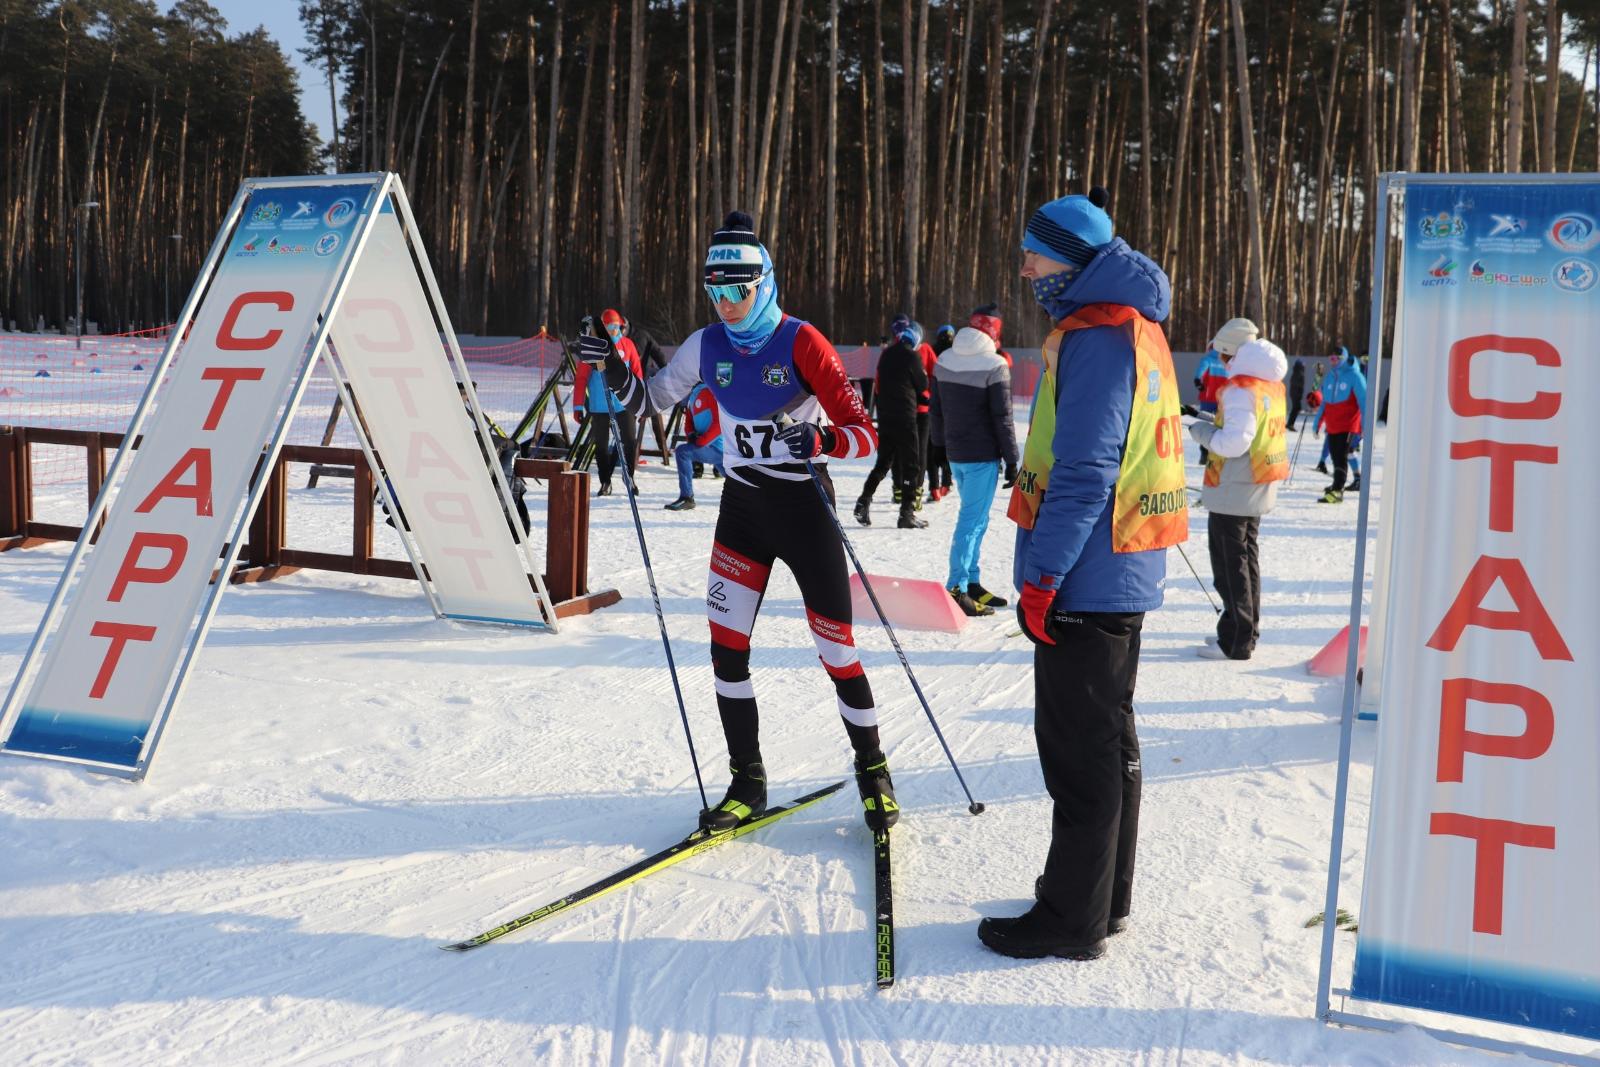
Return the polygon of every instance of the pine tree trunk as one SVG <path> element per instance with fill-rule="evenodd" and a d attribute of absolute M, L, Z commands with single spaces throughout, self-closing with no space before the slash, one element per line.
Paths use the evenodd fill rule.
<path fill-rule="evenodd" d="M 687 0 L 686 21 L 686 58 L 687 128 L 685 140 L 687 149 L 688 214 L 687 243 L 691 256 L 685 279 L 688 284 L 686 295 L 686 310 L 693 312 L 704 273 L 695 259 L 702 246 L 699 229 L 703 212 L 701 175 L 700 130 L 697 106 L 695 0 Z M 708 55 L 708 68 L 715 58 Z"/>
<path fill-rule="evenodd" d="M 1149 36 L 1148 26 L 1149 0 L 1140 0 L 1139 13 L 1139 30 L 1141 89 L 1141 133 L 1140 152 L 1141 172 L 1140 219 L 1138 229 L 1139 249 L 1150 251 L 1152 240 L 1152 228 L 1154 223 L 1152 155 L 1153 144 L 1150 111 Z"/>
<path fill-rule="evenodd" d="M 539 230 L 539 327 L 546 328 L 550 321 L 550 265 L 555 256 L 555 137 L 560 129 L 560 107 L 562 103 L 562 56 L 563 24 L 566 18 L 566 0 L 556 0 L 555 5 L 555 28 L 550 37 L 550 108 L 544 133 L 544 205 L 541 209 L 541 226 Z"/>
<path fill-rule="evenodd" d="M 1246 278 L 1246 303 L 1250 316 L 1267 336 L 1271 334 L 1264 307 L 1264 267 L 1259 172 L 1257 168 L 1252 104 L 1250 92 L 1245 31 L 1240 0 L 1231 0 L 1239 99 L 1242 164 L 1248 214 L 1248 231 L 1250 255 Z"/>
<path fill-rule="evenodd" d="M 632 286 L 632 264 L 640 249 L 639 228 L 639 191 L 642 177 L 639 157 L 643 99 L 644 64 L 646 48 L 644 33 L 644 0 L 633 0 L 630 28 L 631 62 L 627 108 L 626 150 L 622 174 L 624 193 L 622 203 L 621 246 L 618 250 L 619 296 L 625 309 L 634 308 Z"/>
<path fill-rule="evenodd" d="M 1044 0 L 1039 5 L 1039 20 L 1035 30 L 1031 85 L 1021 144 L 1021 151 L 1016 160 L 1017 181 L 1015 203 L 1015 216 L 1018 240 L 1027 217 L 1028 176 L 1031 172 L 1032 144 L 1043 72 L 1046 64 L 1046 48 L 1054 0 Z M 1046 196 L 1053 198 L 1055 191 L 1047 191 Z M 1148 137 L 1148 111 L 1146 117 L 1146 134 Z M 1141 0 L 1141 11 L 1147 1 Z"/>
<path fill-rule="evenodd" d="M 1189 144 L 1189 132 L 1194 120 L 1194 84 L 1196 69 L 1200 64 L 1200 40 L 1205 31 L 1207 0 L 1194 0 L 1194 22 L 1189 31 L 1189 54 L 1184 64 L 1183 87 L 1183 101 L 1178 110 L 1178 148 L 1172 155 L 1171 178 L 1167 200 L 1167 220 L 1161 243 L 1161 263 L 1170 270 L 1174 266 L 1173 258 L 1178 252 L 1178 236 L 1183 219 L 1183 179 L 1188 170 Z"/>
<path fill-rule="evenodd" d="M 839 42 L 838 37 L 839 0 L 830 0 L 828 42 L 829 56 L 826 154 L 823 192 L 825 197 L 824 268 L 825 329 L 829 338 L 836 335 L 835 302 L 838 251 L 837 220 L 838 79 Z"/>
<path fill-rule="evenodd" d="M 1543 169 L 1547 172 L 1554 172 L 1556 168 L 1556 141 L 1559 97 L 1562 26 L 1558 0 L 1546 0 L 1546 49 L 1545 102 L 1540 153 Z"/>
<path fill-rule="evenodd" d="M 1506 111 L 1507 120 L 1506 135 L 1505 170 L 1516 174 L 1522 170 L 1522 158 L 1524 107 L 1524 94 L 1526 83 L 1526 52 L 1527 0 L 1515 0 L 1510 78 Z"/>

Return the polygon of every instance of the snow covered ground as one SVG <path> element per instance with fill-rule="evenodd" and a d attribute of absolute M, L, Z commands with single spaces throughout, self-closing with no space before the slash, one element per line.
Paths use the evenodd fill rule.
<path fill-rule="evenodd" d="M 1310 437 L 1299 470 L 1264 529 L 1265 623 L 1258 655 L 1243 665 L 1195 658 L 1213 611 L 1177 552 L 1170 554 L 1167 606 L 1147 619 L 1138 694 L 1146 789 L 1134 922 L 1098 963 L 1020 963 L 991 954 L 974 937 L 979 917 L 1023 911 L 1047 844 L 1048 812 L 1031 736 L 1031 650 L 1007 611 L 954 634 L 900 633 L 968 781 L 989 812 L 973 819 L 881 627 L 857 620 L 905 816 L 895 834 L 899 983 L 888 992 L 873 989 L 870 844 L 852 788 L 775 826 L 464 957 L 436 950 L 667 845 L 692 826 L 699 804 L 625 497 L 593 501 L 592 585 L 619 587 L 625 600 L 550 637 L 434 621 L 413 582 L 310 572 L 230 591 L 147 782 L 136 785 L 38 761 L 0 759 L 0 1061 L 8 1064 L 895 1063 L 1423 1063 L 1491 1062 L 1413 1031 L 1394 1036 L 1332 1029 L 1312 1020 L 1320 932 L 1303 924 L 1322 908 L 1342 683 L 1308 677 L 1302 665 L 1347 619 L 1355 505 L 1319 506 Z M 849 751 L 791 579 L 779 567 L 755 636 L 754 668 L 774 803 L 847 775 Z M 698 511 L 666 513 L 676 476 L 656 462 L 641 471 L 641 505 L 709 792 L 726 782 L 701 599 L 720 482 L 697 481 Z M 0 680 L 12 678 L 68 554 L 64 545 L 0 555 Z M 927 507 L 927 532 L 894 530 L 884 488 L 875 527 L 849 530 L 869 571 L 942 578 L 955 499 Z M 291 544 L 347 544 L 349 483 L 334 481 L 290 498 Z M 1357 729 L 1344 905 L 1357 908 L 1374 734 Z M 1011 528 L 998 497 L 984 561 L 987 584 L 1009 592 Z M 1203 510 L 1195 509 L 1187 555 L 1209 582 Z M 843 500 L 858 494 L 865 464 L 834 464 Z M 1354 935 L 1340 932 L 1338 983 L 1347 976 Z"/>

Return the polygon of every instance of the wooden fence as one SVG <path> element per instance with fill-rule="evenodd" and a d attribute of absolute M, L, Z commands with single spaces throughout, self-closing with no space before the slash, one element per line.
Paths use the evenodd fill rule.
<path fill-rule="evenodd" d="M 372 475 L 359 448 L 286 444 L 280 451 L 230 582 L 263 581 L 304 568 L 409 579 L 417 577 L 410 562 L 373 556 L 374 490 Z M 106 478 L 106 450 L 121 447 L 121 433 L 16 426 L 0 428 L 0 551 L 59 541 L 77 541 L 83 527 L 34 519 L 31 445 L 77 446 L 85 451 L 88 503 L 91 508 Z M 572 471 L 563 460 L 518 459 L 516 469 L 523 477 L 543 480 L 548 486 L 545 582 L 559 618 L 582 614 L 619 602 L 620 594 L 614 588 L 593 592 L 588 589 L 589 479 L 586 472 Z M 285 545 L 287 510 L 287 466 L 292 463 L 347 466 L 354 471 L 352 542 L 348 553 L 306 550 Z"/>

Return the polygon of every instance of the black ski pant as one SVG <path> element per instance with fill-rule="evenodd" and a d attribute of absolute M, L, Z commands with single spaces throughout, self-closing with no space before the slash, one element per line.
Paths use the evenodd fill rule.
<path fill-rule="evenodd" d="M 712 548 L 706 597 L 717 704 L 730 756 L 737 765 L 759 757 L 759 716 L 750 671 L 751 636 L 775 561 L 788 565 L 798 587 L 819 659 L 834 685 L 837 707 L 854 750 L 859 757 L 876 753 L 880 747 L 877 709 L 853 639 L 853 606 L 844 547 L 835 522 L 803 466 L 785 472 L 793 481 L 752 471 L 750 466 L 728 468 Z M 817 476 L 832 502 L 834 489 L 824 464 L 816 464 Z"/>
<path fill-rule="evenodd" d="M 1126 917 L 1130 911 L 1141 793 L 1141 763 L 1133 707 L 1143 614 L 1092 613 L 1073 615 L 1054 610 L 1048 624 L 1055 646 L 1035 645 L 1035 732 L 1046 789 L 1054 802 L 1051 840 L 1039 899 L 1068 944 L 1088 946 L 1106 936 L 1109 919 Z"/>
<path fill-rule="evenodd" d="M 878 458 L 865 482 L 861 498 L 870 502 L 879 484 L 892 468 L 895 485 L 901 490 L 903 500 L 913 500 L 918 478 L 917 473 L 921 457 L 918 445 L 918 432 L 916 422 L 909 419 L 880 419 L 878 430 Z"/>
<path fill-rule="evenodd" d="M 1327 439 L 1333 472 L 1333 481 L 1332 488 L 1336 491 L 1342 491 L 1347 480 L 1351 435 L 1348 431 L 1340 433 L 1329 433 Z"/>
<path fill-rule="evenodd" d="M 914 478 L 916 490 L 921 491 L 924 485 L 924 477 L 929 465 L 931 415 L 926 411 L 919 411 L 916 417 L 917 447 L 917 458 Z"/>
<path fill-rule="evenodd" d="M 953 484 L 953 475 L 945 446 L 929 443 L 927 465 L 928 485 L 930 490 L 951 488 Z"/>
<path fill-rule="evenodd" d="M 1290 405 L 1286 424 L 1286 428 L 1291 431 L 1295 430 L 1297 420 L 1302 410 L 1302 403 L 1300 398 L 1296 397 L 1290 399 Z"/>
<path fill-rule="evenodd" d="M 1249 659 L 1259 637 L 1261 585 L 1258 546 L 1260 517 L 1223 515 L 1213 511 L 1208 513 L 1208 542 L 1214 586 L 1222 602 L 1222 612 L 1218 619 L 1217 630 L 1219 648 L 1232 659 Z"/>
<path fill-rule="evenodd" d="M 592 415 L 592 429 L 601 486 L 609 486 L 615 470 L 617 457 L 613 450 L 615 443 L 612 431 L 612 421 L 615 420 L 617 431 L 621 438 L 630 477 L 636 469 L 638 452 L 637 417 L 627 412 L 612 414 L 597 412 Z"/>

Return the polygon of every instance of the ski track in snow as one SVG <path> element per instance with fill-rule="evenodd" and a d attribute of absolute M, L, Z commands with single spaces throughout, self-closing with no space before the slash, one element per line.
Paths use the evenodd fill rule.
<path fill-rule="evenodd" d="M 626 499 L 592 501 L 591 585 L 621 589 L 624 602 L 545 637 L 433 620 L 412 582 L 312 572 L 229 591 L 148 782 L 137 785 L 30 760 L 0 759 L 0 1020 L 6 1064 L 683 1063 L 730 1064 L 1441 1064 L 1498 1062 L 1409 1031 L 1394 1036 L 1328 1029 L 1311 1018 L 1321 931 L 1302 927 L 1323 901 L 1342 684 L 1308 677 L 1302 665 L 1347 619 L 1355 508 L 1312 504 L 1321 477 L 1302 466 L 1263 529 L 1264 643 L 1248 665 L 1201 661 L 1192 654 L 1215 618 L 1181 557 L 1171 553 L 1166 608 L 1147 617 L 1138 693 L 1145 789 L 1134 922 L 1099 963 L 1018 963 L 988 953 L 974 937 L 978 918 L 1024 910 L 1048 842 L 1048 808 L 1033 748 L 1031 653 L 1008 608 L 955 634 L 898 632 L 985 815 L 974 820 L 888 640 L 873 618 L 855 622 L 905 815 L 895 835 L 897 985 L 873 988 L 871 847 L 852 788 L 773 826 L 462 957 L 436 948 L 579 887 L 683 835 L 700 807 Z M 775 804 L 849 774 L 849 749 L 792 580 L 777 567 L 755 635 L 752 665 Z M 701 602 L 720 482 L 697 481 L 698 510 L 667 514 L 676 474 L 655 462 L 640 471 L 641 507 L 707 791 L 715 801 L 727 781 Z M 869 571 L 942 579 L 957 499 L 926 506 L 927 532 L 896 531 L 885 488 L 874 527 L 845 526 Z M 12 678 L 68 553 L 60 545 L 0 555 L 0 673 Z M 349 483 L 291 490 L 289 543 L 310 548 L 348 544 Z M 1357 909 L 1374 733 L 1357 727 L 1343 904 Z M 1013 535 L 998 494 L 984 556 L 985 584 L 1008 593 Z M 1187 556 L 1208 580 L 1204 510 L 1194 509 Z M 867 464 L 834 463 L 841 502 L 857 496 Z M 404 558 L 392 530 L 378 528 L 378 554 Z M 1340 933 L 1337 981 L 1348 975 L 1353 939 Z M 54 518 L 82 505 L 65 496 L 45 502 Z"/>

